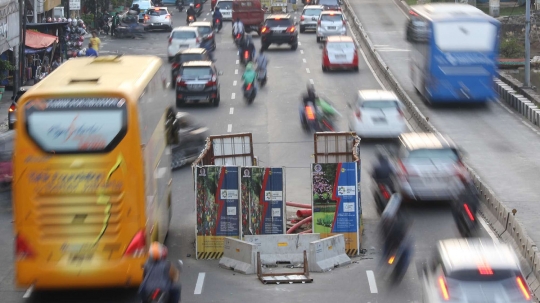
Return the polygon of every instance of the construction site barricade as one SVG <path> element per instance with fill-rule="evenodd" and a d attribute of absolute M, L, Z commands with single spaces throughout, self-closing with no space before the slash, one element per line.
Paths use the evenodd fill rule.
<path fill-rule="evenodd" d="M 350 264 L 351 260 L 347 255 L 345 249 L 345 239 L 343 235 L 336 235 L 316 241 L 310 243 L 310 247 L 308 256 L 308 260 L 310 271 L 319 272 L 325 272 L 334 268 Z"/>
<path fill-rule="evenodd" d="M 283 264 L 296 264 L 303 263 L 303 251 L 309 251 L 310 243 L 321 239 L 319 234 L 298 234 L 292 235 L 284 234 L 282 235 L 249 235 L 244 237 L 244 240 L 257 246 L 257 250 L 260 252 L 262 264 L 266 265 Z"/>
<path fill-rule="evenodd" d="M 237 239 L 227 237 L 224 241 L 224 253 L 222 258 L 220 259 L 219 264 L 222 268 L 231 269 L 237 272 L 245 274 L 255 274 L 257 270 L 256 264 L 257 248 L 255 244 L 244 241 Z"/>

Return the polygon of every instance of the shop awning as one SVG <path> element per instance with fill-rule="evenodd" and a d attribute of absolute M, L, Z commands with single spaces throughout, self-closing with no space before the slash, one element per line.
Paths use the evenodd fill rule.
<path fill-rule="evenodd" d="M 55 36 L 50 35 L 41 33 L 34 31 L 27 30 L 26 33 L 25 46 L 30 48 L 37 49 L 47 48 L 48 47 L 58 40 L 59 39 Z"/>

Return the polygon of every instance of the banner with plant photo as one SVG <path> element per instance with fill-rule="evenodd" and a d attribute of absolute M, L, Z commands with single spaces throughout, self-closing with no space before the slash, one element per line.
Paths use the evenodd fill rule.
<path fill-rule="evenodd" d="M 359 249 L 360 235 L 360 217 L 359 192 L 357 188 L 358 180 L 358 165 L 354 162 L 349 163 L 318 163 L 312 164 L 312 183 L 313 199 L 312 203 L 313 209 L 313 233 L 320 233 L 322 239 L 337 234 L 343 234 L 345 239 L 346 250 L 356 255 Z"/>
<path fill-rule="evenodd" d="M 242 175 L 241 180 L 241 191 L 242 197 L 241 201 L 242 213 L 242 234 L 247 235 L 270 234 L 283 234 L 285 229 L 284 188 L 283 184 L 284 178 L 283 168 L 242 167 L 241 170 Z"/>
<path fill-rule="evenodd" d="M 223 250 L 224 237 L 240 237 L 239 202 L 239 194 L 238 167 L 205 166 L 196 168 L 196 202 L 197 224 L 197 258 L 210 259 L 219 258 Z"/>

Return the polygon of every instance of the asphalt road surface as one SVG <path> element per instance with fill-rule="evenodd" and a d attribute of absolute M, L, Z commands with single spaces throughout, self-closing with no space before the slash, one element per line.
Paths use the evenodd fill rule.
<path fill-rule="evenodd" d="M 363 248 L 367 249 L 366 254 L 354 260 L 351 265 L 321 274 L 312 274 L 313 284 L 264 285 L 254 276 L 247 276 L 219 268 L 217 260 L 207 261 L 194 259 L 195 208 L 191 170 L 187 167 L 173 173 L 173 218 L 168 243 L 170 258 L 184 260 L 184 271 L 182 275 L 182 302 L 256 302 L 264 303 L 287 302 L 390 302 L 423 302 L 415 263 L 429 258 L 436 240 L 459 236 L 447 206 L 415 207 L 409 210 L 414 214 L 415 260 L 401 285 L 391 289 L 384 277 L 376 271 L 381 248 L 376 231 L 378 219 L 371 194 L 369 173 L 377 144 L 389 143 L 363 140 L 361 144 L 362 172 L 362 205 L 365 230 Z M 358 89 L 377 89 L 381 87 L 372 74 L 366 62 L 361 59 L 360 72 L 340 72 L 323 74 L 321 68 L 321 53 L 313 33 L 300 34 L 298 50 L 292 51 L 287 47 L 272 46 L 269 51 L 268 85 L 260 90 L 253 104 L 247 105 L 242 99 L 240 83 L 243 67 L 237 63 L 237 52 L 230 34 L 230 23 L 226 23 L 221 33 L 217 35 L 216 65 L 223 74 L 221 78 L 221 102 L 218 108 L 200 104 L 182 108 L 209 127 L 212 134 L 253 132 L 255 153 L 263 165 L 286 167 L 288 201 L 310 203 L 309 167 L 312 162 L 313 136 L 303 132 L 299 122 L 298 109 L 301 94 L 309 82 L 313 82 L 319 91 L 331 99 L 345 117 L 347 112 L 347 102 L 354 100 Z M 13 247 L 11 205 L 10 193 L 0 195 L 0 265 L 2 269 L 0 279 L 0 301 L 4 303 L 38 302 L 43 303 L 127 303 L 138 302 L 134 289 L 30 293 L 25 290 L 15 290 L 13 286 Z M 112 40 L 104 37 L 101 53 L 154 54 L 166 60 L 167 32 L 150 32 L 145 39 Z M 184 25 L 185 15 L 174 11 L 174 26 Z M 347 122 L 343 118 L 338 124 L 341 130 L 347 130 Z M 202 18 L 209 18 L 207 4 Z M 255 45 L 260 46 L 259 38 L 255 36 Z M 174 98 L 172 91 L 169 98 Z"/>

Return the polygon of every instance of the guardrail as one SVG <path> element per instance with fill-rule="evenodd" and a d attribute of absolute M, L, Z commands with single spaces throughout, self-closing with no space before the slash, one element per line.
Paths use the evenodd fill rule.
<path fill-rule="evenodd" d="M 482 180 L 473 169 L 466 165 L 469 172 L 473 177 L 475 185 L 481 193 L 483 206 L 482 214 L 497 235 L 514 247 L 520 255 L 528 283 L 537 302 L 540 297 L 540 255 L 537 250 L 536 244 L 527 235 L 525 230 L 517 220 L 512 212 L 507 209 L 503 203 L 498 200 L 493 192 Z M 344 10 L 350 20 L 354 20 L 355 26 L 351 26 L 353 36 L 360 39 L 358 43 L 372 64 L 375 73 L 387 88 L 391 88 L 400 98 L 420 128 L 415 131 L 438 132 L 435 128 L 421 112 L 404 90 L 382 58 L 376 51 L 374 46 L 352 8 L 348 0 L 344 0 Z M 502 86 L 499 91 L 502 99 L 509 104 L 515 105 L 524 116 L 531 117 L 538 124 L 540 110 L 529 104 L 521 105 L 524 101 L 519 99 L 519 95 L 514 92 L 505 92 L 506 88 L 499 81 L 495 84 Z M 408 9 L 403 2 L 400 2 L 400 9 Z"/>

